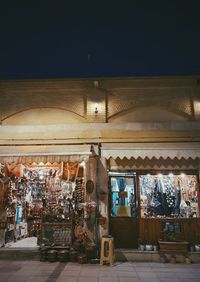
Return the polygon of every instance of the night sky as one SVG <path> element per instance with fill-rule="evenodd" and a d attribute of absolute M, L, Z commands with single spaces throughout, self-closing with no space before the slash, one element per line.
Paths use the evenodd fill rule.
<path fill-rule="evenodd" d="M 9 1 L 3 0 L 0 5 L 0 79 L 49 78 L 88 77 L 133 76 L 191 75 L 200 73 L 200 1 L 190 0 L 162 0 L 156 1 L 152 0 L 110 1 L 55 1 L 36 0 L 18 1 Z"/>

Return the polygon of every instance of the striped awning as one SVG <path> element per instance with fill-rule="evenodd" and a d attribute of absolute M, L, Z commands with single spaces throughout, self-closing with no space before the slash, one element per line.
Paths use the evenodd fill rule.
<path fill-rule="evenodd" d="M 200 143 L 198 142 L 190 143 L 106 143 L 102 144 L 101 151 L 101 156 L 107 159 L 111 158 L 115 159 L 118 158 L 122 159 L 125 158 L 129 159 L 133 157 L 135 159 L 139 158 L 143 159 L 147 158 L 151 159 L 152 158 L 157 158 L 157 159 L 161 158 L 165 159 L 170 158 L 172 159 L 177 158 L 179 159 L 184 158 L 186 159 L 191 158 L 193 159 L 200 158 Z"/>
<path fill-rule="evenodd" d="M 74 144 L 76 145 L 28 145 L 20 146 L 16 145 L 16 146 L 11 145 L 5 146 L 0 146 L 0 163 L 9 162 L 16 162 L 20 163 L 29 162 L 27 163 L 36 162 L 56 162 L 69 160 L 69 158 L 74 159 L 87 157 L 92 154 L 91 151 L 91 145 Z"/>

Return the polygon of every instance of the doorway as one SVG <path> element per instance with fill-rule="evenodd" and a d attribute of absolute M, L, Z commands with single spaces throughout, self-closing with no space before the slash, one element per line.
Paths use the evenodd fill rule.
<path fill-rule="evenodd" d="M 109 172 L 109 219 L 109 226 L 110 234 L 114 237 L 115 241 L 115 247 L 120 248 L 137 248 L 138 242 L 138 216 L 137 212 L 138 204 L 136 190 L 136 174 L 129 172 Z"/>

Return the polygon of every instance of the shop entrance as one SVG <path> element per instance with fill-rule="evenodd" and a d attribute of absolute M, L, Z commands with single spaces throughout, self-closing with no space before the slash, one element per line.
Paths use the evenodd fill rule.
<path fill-rule="evenodd" d="M 114 237 L 115 243 L 115 247 L 120 248 L 137 248 L 138 240 L 138 230 L 137 207 L 138 205 L 136 191 L 136 173 L 129 173 L 109 172 L 109 191 L 110 196 L 109 203 L 110 208 L 109 211 L 110 215 L 109 226 L 110 234 Z"/>

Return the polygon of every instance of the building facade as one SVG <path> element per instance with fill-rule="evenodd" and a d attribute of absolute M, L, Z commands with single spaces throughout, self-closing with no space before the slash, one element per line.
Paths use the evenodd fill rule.
<path fill-rule="evenodd" d="M 85 233 L 91 242 L 97 243 L 102 235 L 109 233 L 114 236 L 116 247 L 137 248 L 140 240 L 154 244 L 160 239 L 163 226 L 169 225 L 176 229 L 177 223 L 183 237 L 192 245 L 200 242 L 199 232 L 200 224 L 199 214 L 200 130 L 200 76 L 185 77 L 154 77 L 69 79 L 0 81 L 0 111 L 1 115 L 0 136 L 1 189 L 1 220 L 3 228 L 1 230 L 2 245 L 24 233 L 38 235 L 40 245 L 42 231 L 45 238 L 45 232 L 41 218 L 54 217 L 69 221 L 67 226 L 68 232 L 65 236 L 66 243 L 71 243 Z M 54 240 L 62 241 L 55 228 Z M 72 221 L 70 216 L 72 210 L 76 221 Z M 58 207 L 62 208 L 59 215 Z"/>

